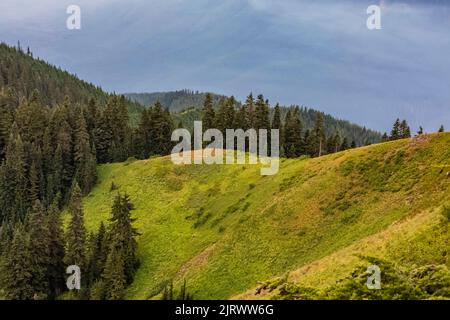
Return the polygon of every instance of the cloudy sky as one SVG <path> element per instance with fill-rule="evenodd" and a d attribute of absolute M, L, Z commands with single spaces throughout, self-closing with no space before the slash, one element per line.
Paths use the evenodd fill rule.
<path fill-rule="evenodd" d="M 219 1 L 207 0 L 0 0 L 0 41 L 15 44 L 19 39 L 23 47 L 29 46 L 36 55 L 110 91 L 123 92 L 148 92 L 174 90 L 186 88 L 232 95 L 242 100 L 249 92 L 262 93 L 273 103 L 298 104 L 315 108 L 378 130 L 388 130 L 396 117 L 407 118 L 415 131 L 420 124 L 428 131 L 435 131 L 442 122 L 450 130 L 450 1 L 440 0 L 340 0 L 225 0 Z M 371 3 L 382 7 L 382 30 L 367 30 L 367 8 Z M 81 7 L 81 30 L 66 29 L 67 7 L 73 4 Z"/>

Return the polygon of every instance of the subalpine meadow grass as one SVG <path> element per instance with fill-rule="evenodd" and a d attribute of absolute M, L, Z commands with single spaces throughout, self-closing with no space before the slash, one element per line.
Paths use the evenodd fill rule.
<path fill-rule="evenodd" d="M 388 258 L 399 263 L 422 263 L 437 260 L 444 250 L 448 257 L 448 233 L 439 228 L 439 210 L 450 201 L 450 134 L 436 134 L 355 149 L 314 159 L 301 158 L 281 161 L 279 174 L 272 176 L 261 176 L 258 165 L 174 165 L 168 157 L 99 166 L 99 183 L 84 200 L 87 227 L 92 231 L 109 218 L 112 199 L 117 192 L 127 193 L 133 200 L 135 224 L 141 234 L 138 238 L 141 266 L 132 285 L 127 291 L 127 298 L 138 299 L 157 298 L 164 286 L 173 280 L 176 288 L 186 279 L 188 291 L 197 299 L 223 299 L 238 296 L 255 287 L 257 283 L 292 271 L 291 278 L 316 286 L 329 284 L 350 270 L 357 261 L 353 254 L 360 253 Z M 118 190 L 110 190 L 113 182 L 118 186 Z"/>

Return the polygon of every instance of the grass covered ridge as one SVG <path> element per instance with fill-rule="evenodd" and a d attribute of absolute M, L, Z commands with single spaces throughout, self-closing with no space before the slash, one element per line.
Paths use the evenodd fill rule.
<path fill-rule="evenodd" d="M 109 217 L 112 200 L 117 192 L 128 193 L 137 209 L 132 213 L 137 220 L 135 225 L 142 234 L 138 239 L 141 266 L 127 294 L 130 299 L 155 299 L 173 278 L 176 288 L 186 279 L 189 292 L 196 299 L 224 299 L 234 297 L 255 298 L 251 289 L 259 282 L 292 272 L 289 277 L 294 281 L 318 287 L 332 283 L 352 269 L 357 262 L 354 253 L 387 258 L 394 262 L 420 265 L 438 260 L 448 264 L 448 233 L 440 230 L 443 215 L 437 212 L 450 204 L 450 179 L 446 174 L 450 169 L 450 134 L 434 134 L 360 148 L 314 159 L 282 159 L 278 175 L 262 177 L 258 166 L 244 165 L 223 165 L 219 166 L 197 165 L 175 166 L 168 157 L 99 166 L 99 184 L 84 200 L 87 228 L 94 230 Z M 112 182 L 119 188 L 111 191 Z"/>

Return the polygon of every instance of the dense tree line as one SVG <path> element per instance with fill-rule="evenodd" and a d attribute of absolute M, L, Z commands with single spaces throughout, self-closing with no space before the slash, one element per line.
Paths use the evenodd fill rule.
<path fill-rule="evenodd" d="M 315 157 L 356 147 L 355 141 L 350 142 L 337 131 L 334 134 L 328 135 L 324 124 L 324 114 L 316 112 L 316 117 L 312 130 L 304 130 L 304 125 L 302 122 L 300 107 L 290 107 L 284 115 L 282 109 L 278 104 L 274 107 L 272 112 L 268 101 L 264 99 L 264 95 L 258 95 L 256 100 L 251 93 L 247 98 L 245 103 L 241 105 L 237 104 L 234 97 L 220 99 L 218 110 L 213 109 L 212 96 L 208 94 L 205 99 L 202 111 L 203 130 L 215 128 L 225 132 L 226 129 L 241 129 L 246 130 L 252 128 L 257 129 L 278 129 L 280 133 L 280 143 L 281 155 L 289 158 L 298 157 L 304 155 Z"/>
<path fill-rule="evenodd" d="M 316 119 L 320 113 L 323 119 L 323 125 L 326 137 L 334 136 L 337 132 L 343 141 L 345 137 L 350 147 L 352 140 L 358 146 L 381 142 L 381 133 L 359 126 L 348 121 L 336 119 L 330 115 L 305 107 L 291 106 L 289 107 L 278 105 L 278 109 L 275 107 L 269 107 L 269 118 L 274 120 L 276 109 L 282 124 L 284 124 L 288 111 L 293 112 L 293 109 L 298 109 L 297 113 L 302 124 L 302 128 L 304 132 L 313 130 L 315 125 Z M 204 120 L 204 99 L 200 108 L 190 107 L 180 112 L 173 112 L 172 116 L 177 124 L 182 122 L 182 126 L 192 131 L 194 121 Z M 236 101 L 235 109 L 236 115 L 240 128 L 245 128 L 245 123 L 250 120 L 245 118 L 243 113 L 246 109 L 242 108 L 243 104 Z M 215 112 L 219 110 L 224 101 L 226 101 L 227 97 L 222 97 L 216 102 L 217 95 L 209 94 L 212 101 L 212 105 Z M 245 104 L 249 105 L 248 97 Z"/>

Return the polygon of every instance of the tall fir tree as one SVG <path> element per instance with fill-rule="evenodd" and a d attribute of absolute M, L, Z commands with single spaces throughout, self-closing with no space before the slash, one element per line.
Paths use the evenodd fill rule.
<path fill-rule="evenodd" d="M 33 272 L 32 268 L 33 268 L 29 253 L 29 236 L 22 224 L 19 223 L 15 228 L 13 240 L 1 260 L 1 265 L 0 282 L 5 298 L 13 300 L 30 300 L 34 298 L 34 291 L 32 286 Z"/>
<path fill-rule="evenodd" d="M 202 111 L 202 118 L 203 130 L 205 131 L 209 129 L 214 129 L 215 127 L 215 117 L 216 117 L 213 105 L 212 95 L 209 93 L 207 93 L 205 99 Z"/>
<path fill-rule="evenodd" d="M 98 230 L 97 234 L 91 234 L 89 243 L 88 264 L 88 269 L 89 285 L 94 284 L 101 276 L 105 266 L 108 252 L 108 248 L 107 235 L 105 226 L 102 221 Z"/>
<path fill-rule="evenodd" d="M 66 249 L 64 261 L 67 265 L 77 265 L 82 271 L 85 271 L 86 263 L 86 234 L 87 234 L 84 222 L 84 213 L 82 201 L 82 193 L 77 182 L 75 182 L 73 186 L 69 206 L 69 211 L 71 215 L 71 219 L 68 226 L 66 236 Z"/>
<path fill-rule="evenodd" d="M 313 152 L 312 156 L 315 157 L 319 157 L 323 155 L 325 153 L 326 139 L 325 131 L 324 126 L 324 121 L 323 114 L 321 113 L 317 113 L 315 121 L 314 128 L 312 134 L 313 148 Z"/>
<path fill-rule="evenodd" d="M 119 300 L 123 299 L 125 289 L 126 285 L 125 268 L 124 257 L 122 249 L 116 247 L 112 247 L 107 259 L 104 272 L 103 279 L 106 290 L 106 299 L 111 300 Z"/>
<path fill-rule="evenodd" d="M 251 92 L 247 97 L 244 106 L 246 113 L 246 117 L 245 122 L 247 126 L 245 129 L 252 128 L 256 128 L 255 125 L 255 111 L 253 94 Z"/>
<path fill-rule="evenodd" d="M 216 122 L 217 128 L 224 134 L 226 129 L 233 129 L 235 121 L 235 101 L 234 97 L 227 99 L 224 97 L 222 97 L 219 102 L 219 108 L 216 115 Z"/>
<path fill-rule="evenodd" d="M 171 136 L 173 129 L 173 122 L 170 113 L 165 109 L 163 107 L 159 101 L 157 101 L 150 111 L 150 127 L 146 129 L 150 132 L 150 155 L 164 155 L 169 154 L 172 147 Z"/>
<path fill-rule="evenodd" d="M 91 148 L 90 137 L 87 128 L 86 122 L 82 110 L 80 110 L 76 119 L 74 133 L 74 156 L 75 174 L 75 178 L 80 184 L 81 189 L 84 194 L 88 193 L 95 183 L 97 175 L 96 174 L 96 159 Z"/>
<path fill-rule="evenodd" d="M 64 258 L 65 254 L 64 245 L 64 238 L 59 208 L 59 195 L 57 195 L 48 209 L 48 213 L 46 219 L 46 223 L 49 234 L 49 243 L 48 247 L 49 251 L 49 262 L 47 268 L 47 274 L 49 281 L 49 298 L 55 298 L 62 293 L 65 287 L 65 283 L 64 279 L 65 269 Z"/>
<path fill-rule="evenodd" d="M 400 125 L 400 120 L 398 117 L 395 122 L 391 131 L 390 138 L 390 140 L 396 140 L 401 138 Z"/>
<path fill-rule="evenodd" d="M 70 107 L 68 99 L 66 99 L 63 105 L 58 107 L 54 110 L 51 122 L 51 126 L 55 135 L 55 139 L 54 141 L 55 145 L 61 148 L 62 164 L 61 181 L 60 179 L 62 194 L 67 196 L 71 187 L 74 174 L 73 140 L 72 139 L 73 134 L 69 119 L 69 114 L 68 110 Z"/>
<path fill-rule="evenodd" d="M 279 104 L 277 103 L 274 109 L 274 112 L 272 122 L 272 129 L 278 129 L 279 131 L 279 142 L 280 154 L 283 155 L 284 153 L 284 128 L 281 117 L 281 109 Z"/>
<path fill-rule="evenodd" d="M 399 132 L 399 138 L 410 138 L 411 136 L 411 131 L 409 126 L 406 120 L 404 120 L 400 123 Z"/>
<path fill-rule="evenodd" d="M 34 296 L 42 299 L 46 299 L 50 296 L 49 288 L 50 286 L 48 276 L 48 268 L 50 264 L 50 243 L 51 237 L 46 218 L 46 212 L 40 201 L 36 200 L 35 202 L 28 220 L 29 239 L 30 239 L 28 252 L 32 267 L 32 278 L 31 283 L 33 290 Z"/>
<path fill-rule="evenodd" d="M 263 95 L 258 95 L 255 105 L 254 118 L 254 125 L 255 129 L 270 129 L 271 126 L 270 121 L 269 113 L 270 113 L 268 104 L 264 99 Z"/>
<path fill-rule="evenodd" d="M 285 119 L 284 140 L 284 148 L 285 156 L 289 158 L 298 157 L 304 152 L 304 143 L 302 137 L 302 126 L 301 122 L 298 107 L 289 109 Z"/>
<path fill-rule="evenodd" d="M 135 237 L 139 235 L 136 229 L 131 224 L 136 220 L 131 217 L 131 212 L 134 208 L 132 203 L 127 195 L 123 196 L 119 194 L 115 199 L 112 208 L 112 217 L 110 220 L 111 223 L 109 236 L 110 238 L 110 244 L 111 248 L 115 248 L 120 255 L 124 262 L 125 281 L 128 285 L 133 280 L 134 274 L 139 264 L 136 253 L 137 247 L 137 243 Z"/>
<path fill-rule="evenodd" d="M 30 206 L 30 202 L 28 196 L 27 183 L 26 162 L 24 145 L 16 125 L 14 123 L 10 136 L 6 152 L 5 160 L 0 167 L 0 221 L 4 222 L 8 221 L 12 223 L 19 221 L 24 221 L 25 216 Z"/>
<path fill-rule="evenodd" d="M 140 118 L 140 122 L 137 131 L 136 136 L 137 136 L 135 148 L 134 152 L 138 158 L 142 159 L 146 159 L 150 156 L 152 149 L 152 128 L 151 109 L 145 109 L 142 113 Z"/>

